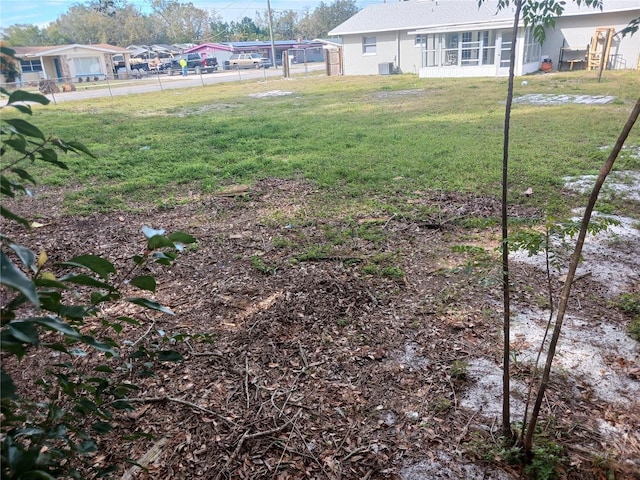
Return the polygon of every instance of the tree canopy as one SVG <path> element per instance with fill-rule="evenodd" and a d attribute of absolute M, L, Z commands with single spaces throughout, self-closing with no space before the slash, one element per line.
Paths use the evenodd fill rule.
<path fill-rule="evenodd" d="M 0 37 L 10 46 L 23 46 L 51 45 L 69 43 L 107 43 L 124 47 L 133 44 L 218 42 L 232 41 L 269 40 L 269 24 L 267 10 L 255 12 L 254 19 L 247 16 L 235 21 L 224 21 L 216 11 L 209 11 L 196 7 L 193 3 L 174 0 L 152 0 L 150 12 L 145 14 L 136 6 L 126 0 L 91 0 L 86 2 L 73 4 L 67 11 L 45 27 L 27 24 L 15 24 L 3 29 Z M 275 40 L 303 38 L 308 39 L 326 37 L 329 31 L 355 14 L 359 10 L 354 0 L 335 0 L 332 4 L 321 2 L 314 11 L 307 10 L 301 14 L 294 10 L 272 11 L 273 31 Z"/>

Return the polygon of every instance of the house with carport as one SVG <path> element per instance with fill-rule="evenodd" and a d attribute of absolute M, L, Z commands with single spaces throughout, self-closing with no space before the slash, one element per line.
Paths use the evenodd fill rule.
<path fill-rule="evenodd" d="M 562 16 L 557 18 L 555 28 L 547 28 L 545 41 L 542 46 L 534 39 L 533 30 L 520 21 L 515 40 L 512 36 L 514 17 L 513 5 L 498 11 L 498 0 L 487 0 L 479 6 L 477 0 L 410 0 L 368 6 L 328 33 L 342 39 L 342 66 L 344 75 L 388 74 L 396 72 L 415 73 L 424 78 L 507 76 L 509 69 L 511 48 L 515 41 L 516 52 L 514 69 L 516 76 L 525 75 L 539 70 L 544 62 L 558 66 L 560 60 L 568 58 L 564 53 L 571 53 L 572 59 L 579 55 L 588 56 L 589 46 L 598 42 L 596 28 L 607 27 L 611 31 L 610 52 L 606 68 L 637 68 L 640 54 L 640 40 L 637 35 L 623 37 L 617 34 L 635 18 L 640 17 L 640 0 L 604 0 L 602 10 L 567 2 Z"/>
<path fill-rule="evenodd" d="M 15 51 L 15 56 L 19 63 L 19 81 L 23 84 L 48 80 L 71 82 L 82 81 L 86 79 L 104 79 L 108 76 L 112 76 L 114 70 L 113 55 L 122 54 L 128 66 L 130 59 L 130 50 L 107 44 L 72 44 L 70 45 L 23 47 L 12 47 Z"/>

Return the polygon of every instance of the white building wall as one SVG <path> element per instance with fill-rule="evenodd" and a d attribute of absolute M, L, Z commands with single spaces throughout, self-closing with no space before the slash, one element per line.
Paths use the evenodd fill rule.
<path fill-rule="evenodd" d="M 451 67 L 422 67 L 421 48 L 415 46 L 414 35 L 408 35 L 406 31 L 397 32 L 371 33 L 365 36 L 376 36 L 377 48 L 376 54 L 362 54 L 363 35 L 347 35 L 343 37 L 344 75 L 375 75 L 379 73 L 378 64 L 383 63 L 392 63 L 403 73 L 416 73 L 422 78 L 504 76 L 508 75 L 508 69 L 501 69 L 495 66 Z M 556 21 L 556 28 L 547 32 L 547 38 L 541 50 L 541 57 L 538 61 L 526 64 L 516 63 L 515 76 L 525 75 L 539 70 L 542 59 L 548 57 L 552 59 L 554 68 L 558 68 L 559 53 L 565 39 L 565 46 L 584 49 L 590 42 L 596 27 L 613 27 L 619 32 L 634 18 L 640 17 L 640 7 L 637 11 L 591 15 L 583 15 L 561 18 Z M 616 55 L 616 68 L 637 68 L 640 54 L 640 33 L 636 33 L 633 37 L 628 36 L 622 40 L 619 36 L 614 38 L 611 53 Z M 517 40 L 517 59 L 523 59 L 524 29 L 520 29 Z"/>
<path fill-rule="evenodd" d="M 375 34 L 369 34 L 365 36 L 376 36 L 376 54 L 362 54 L 363 35 L 349 35 L 343 37 L 344 75 L 379 75 L 378 65 L 382 63 L 392 63 L 404 73 L 416 73 L 421 65 L 421 49 L 414 46 L 414 36 L 410 36 L 405 32 L 379 32 Z"/>
<path fill-rule="evenodd" d="M 640 5 L 637 10 L 617 13 L 601 13 L 597 15 L 586 15 L 566 17 L 561 17 L 557 20 L 555 29 L 547 31 L 547 37 L 541 51 L 552 59 L 554 68 L 558 68 L 559 56 L 564 40 L 566 47 L 574 49 L 586 49 L 590 43 L 596 28 L 603 27 L 613 27 L 617 33 L 627 26 L 632 19 L 640 17 Z M 614 37 L 611 48 L 611 54 L 616 55 L 614 68 L 621 69 L 627 68 L 632 69 L 638 68 L 638 64 L 640 53 L 640 31 L 634 35 L 623 38 L 619 36 Z"/>

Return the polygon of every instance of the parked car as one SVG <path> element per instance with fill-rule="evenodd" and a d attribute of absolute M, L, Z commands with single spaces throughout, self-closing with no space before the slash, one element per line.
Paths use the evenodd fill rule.
<path fill-rule="evenodd" d="M 173 58 L 170 65 L 168 65 L 163 68 L 170 76 L 174 73 L 181 72 L 180 60 L 183 58 L 187 61 L 187 69 L 192 71 L 197 74 L 204 73 L 209 73 L 217 70 L 217 65 L 218 65 L 216 57 L 202 58 L 199 54 L 195 53 L 193 54 L 183 54 Z"/>
<path fill-rule="evenodd" d="M 252 68 L 269 68 L 271 65 L 271 60 L 263 57 L 257 53 L 242 53 L 231 55 L 229 59 L 229 69 Z"/>

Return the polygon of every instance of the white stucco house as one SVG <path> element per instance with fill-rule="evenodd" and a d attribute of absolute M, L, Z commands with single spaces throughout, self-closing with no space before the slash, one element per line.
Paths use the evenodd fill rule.
<path fill-rule="evenodd" d="M 12 47 L 15 51 L 15 57 L 19 63 L 20 79 L 21 83 L 37 82 L 43 79 L 53 79 L 57 81 L 77 81 L 83 78 L 96 78 L 103 79 L 107 76 L 112 76 L 114 71 L 113 54 L 122 54 L 128 64 L 130 56 L 130 50 L 107 44 L 93 44 L 89 45 L 77 44 L 66 45 L 27 47 Z"/>
<path fill-rule="evenodd" d="M 498 11 L 496 0 L 488 0 L 479 7 L 477 0 L 411 0 L 368 6 L 328 33 L 342 38 L 343 71 L 344 75 L 368 75 L 398 72 L 415 73 L 424 78 L 498 76 L 508 75 L 514 13 L 514 6 Z M 557 66 L 562 52 L 572 51 L 573 55 L 582 54 L 591 42 L 597 27 L 609 27 L 618 32 L 628 25 L 632 19 L 640 17 L 640 0 L 603 0 L 603 10 L 581 7 L 569 0 L 565 6 L 564 14 L 556 20 L 555 29 L 547 29 L 545 43 L 541 46 L 534 40 L 532 30 L 520 22 L 516 42 L 516 56 L 515 75 L 522 75 L 539 70 L 544 59 L 549 59 Z M 613 36 L 609 68 L 637 68 L 640 54 L 640 33 L 632 37 Z"/>

